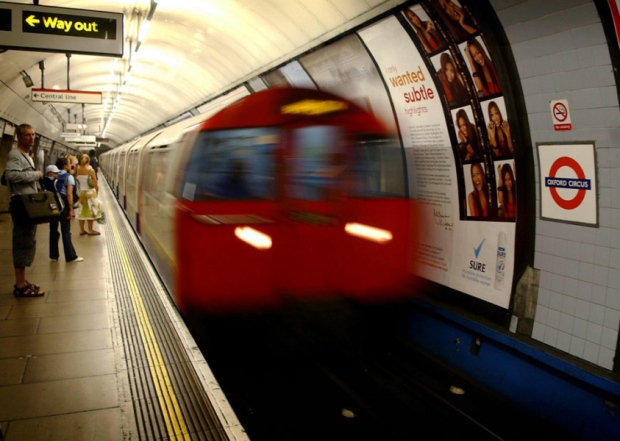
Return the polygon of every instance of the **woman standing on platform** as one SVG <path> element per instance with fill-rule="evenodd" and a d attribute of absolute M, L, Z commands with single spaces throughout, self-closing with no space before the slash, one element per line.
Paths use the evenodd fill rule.
<path fill-rule="evenodd" d="M 95 171 L 90 164 L 90 157 L 86 154 L 82 154 L 80 158 L 79 164 L 76 171 L 76 179 L 80 185 L 79 201 L 80 205 L 77 216 L 80 228 L 80 235 L 101 235 L 98 231 L 93 230 L 93 222 L 101 218 L 102 214 L 98 194 L 98 183 Z M 85 230 L 85 221 L 87 222 L 88 230 Z"/>

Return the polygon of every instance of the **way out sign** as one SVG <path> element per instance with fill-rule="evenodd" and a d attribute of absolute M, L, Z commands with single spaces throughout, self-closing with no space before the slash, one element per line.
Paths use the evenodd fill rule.
<path fill-rule="evenodd" d="M 540 142 L 537 146 L 538 150 L 540 177 L 540 210 L 542 219 L 560 221 L 591 226 L 598 226 L 598 206 L 596 164 L 595 146 L 593 142 L 586 143 L 564 144 L 545 144 Z"/>

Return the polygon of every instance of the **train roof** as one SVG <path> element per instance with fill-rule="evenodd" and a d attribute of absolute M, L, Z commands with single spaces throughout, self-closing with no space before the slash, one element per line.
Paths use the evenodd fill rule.
<path fill-rule="evenodd" d="M 345 125 L 351 130 L 369 133 L 386 134 L 386 128 L 370 113 L 351 101 L 330 93 L 310 89 L 282 87 L 264 90 L 248 96 L 223 109 L 207 120 L 200 127 L 200 131 L 224 129 L 262 127 L 307 124 L 334 124 Z"/>

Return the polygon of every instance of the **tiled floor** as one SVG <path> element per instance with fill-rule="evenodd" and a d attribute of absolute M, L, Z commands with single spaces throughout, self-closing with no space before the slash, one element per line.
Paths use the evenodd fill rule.
<path fill-rule="evenodd" d="M 118 373 L 110 305 L 113 296 L 106 278 L 107 257 L 104 232 L 101 236 L 80 236 L 77 220 L 72 221 L 73 242 L 79 256 L 84 257 L 84 262 L 65 263 L 63 251 L 58 262 L 51 262 L 48 256 L 49 225 L 40 225 L 37 230 L 37 253 L 33 265 L 27 269 L 27 280 L 41 286 L 47 295 L 37 298 L 15 298 L 13 294 L 14 276 L 11 247 L 12 221 L 6 212 L 0 215 L 0 423 L 5 440 L 84 439 L 127 440 L 123 425 L 124 409 L 119 403 L 122 386 Z"/>
<path fill-rule="evenodd" d="M 143 252 L 138 240 L 107 186 L 103 186 L 100 194 L 106 207 L 107 225 L 93 225 L 102 234 L 98 236 L 80 235 L 78 220 L 72 220 L 72 239 L 77 253 L 84 261 L 67 263 L 60 243 L 61 257 L 56 263 L 49 260 L 49 224 L 37 226 L 37 250 L 34 264 L 26 270 L 27 281 L 41 286 L 46 296 L 35 298 L 14 298 L 15 277 L 12 259 L 12 222 L 9 213 L 0 213 L 0 440 L 5 441 L 83 441 L 146 439 L 212 439 L 216 432 L 220 439 L 247 441 L 247 436 L 193 338 Z M 177 348 L 172 354 L 151 362 L 145 358 L 136 366 L 133 356 L 160 350 L 161 346 Z M 176 395 L 183 405 L 173 408 L 175 421 L 186 421 L 192 424 L 172 424 L 169 418 L 161 418 L 162 410 Z M 153 337 L 146 344 L 139 336 L 152 331 L 149 320 L 155 320 L 166 341 Z M 133 267 L 119 266 L 119 250 L 132 251 Z M 148 299 L 154 318 L 137 311 L 133 304 Z M 135 287 L 138 270 L 143 285 Z M 198 420 L 191 419 L 198 414 L 203 415 Z M 189 373 L 182 377 L 178 372 Z"/>

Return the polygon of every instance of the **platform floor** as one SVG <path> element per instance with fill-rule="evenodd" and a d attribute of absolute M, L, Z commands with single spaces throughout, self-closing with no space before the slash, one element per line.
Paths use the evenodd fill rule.
<path fill-rule="evenodd" d="M 38 226 L 36 259 L 27 272 L 27 279 L 47 292 L 41 298 L 15 298 L 13 294 L 14 276 L 11 247 L 12 222 L 8 213 L 0 213 L 0 435 L 2 441 L 71 440 L 205 439 L 243 440 L 248 438 L 201 354 L 151 267 L 108 187 L 102 184 L 101 196 L 104 202 L 107 221 L 105 225 L 94 224 L 101 236 L 79 236 L 78 220 L 72 220 L 73 243 L 82 262 L 65 263 L 61 244 L 61 256 L 58 262 L 51 262 L 48 256 L 49 224 Z"/>

